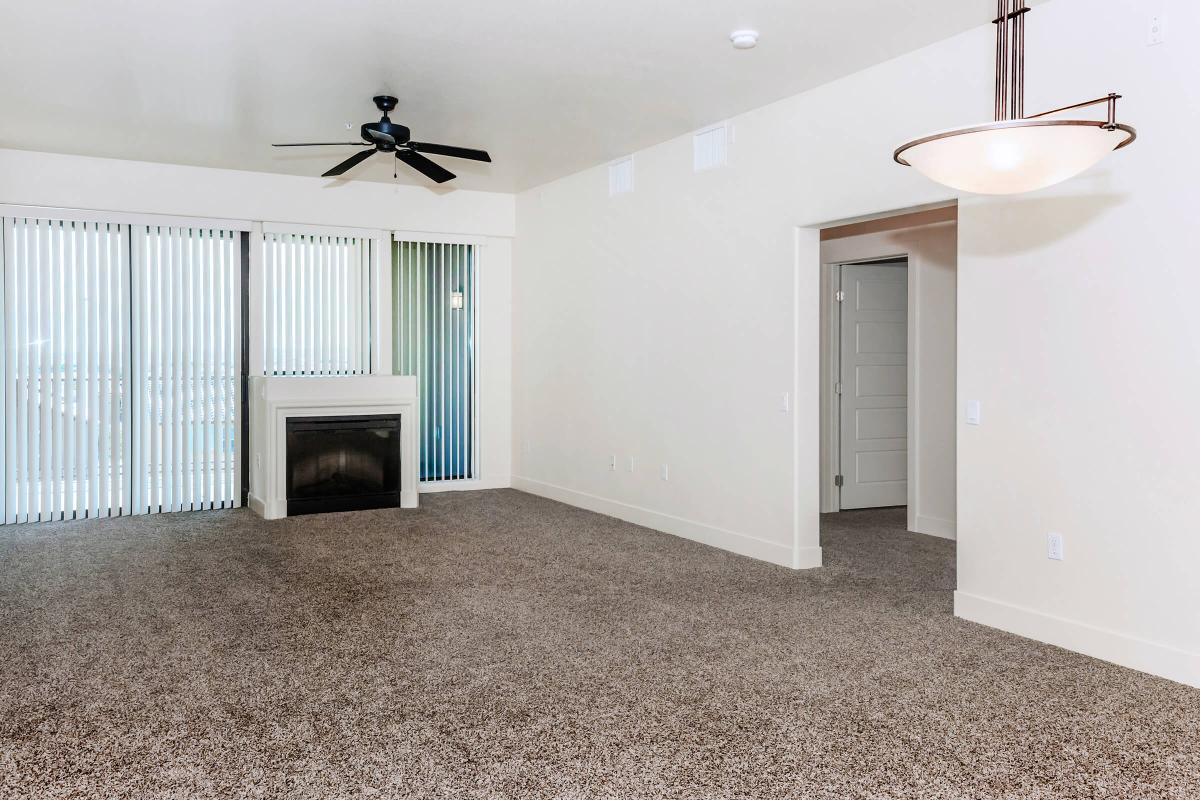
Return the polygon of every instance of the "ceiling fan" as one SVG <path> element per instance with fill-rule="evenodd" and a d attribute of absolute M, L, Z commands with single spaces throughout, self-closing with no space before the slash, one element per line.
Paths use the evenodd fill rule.
<path fill-rule="evenodd" d="M 455 174 L 426 157 L 422 153 L 434 154 L 485 162 L 492 162 L 487 151 L 430 143 L 411 141 L 409 128 L 391 121 L 388 114 L 398 103 L 397 98 L 390 96 L 377 96 L 372 99 L 382 113 L 380 121 L 363 124 L 360 129 L 361 142 L 338 142 L 283 144 L 273 144 L 274 147 L 341 146 L 367 147 L 324 173 L 322 177 L 338 177 L 378 152 L 387 153 L 394 152 L 396 158 L 439 184 L 455 178 Z"/>

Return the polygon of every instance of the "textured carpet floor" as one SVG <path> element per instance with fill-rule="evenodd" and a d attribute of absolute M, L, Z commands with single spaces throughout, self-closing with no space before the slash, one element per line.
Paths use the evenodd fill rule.
<path fill-rule="evenodd" d="M 825 569 L 796 573 L 508 490 L 423 496 L 419 512 L 377 511 L 263 522 L 244 510 L 0 529 L 0 796 L 7 798 L 403 797 L 432 798 L 1200 798 L 1200 692 L 952 618 L 954 543 L 902 533 L 903 511 L 850 512 L 825 519 Z"/>

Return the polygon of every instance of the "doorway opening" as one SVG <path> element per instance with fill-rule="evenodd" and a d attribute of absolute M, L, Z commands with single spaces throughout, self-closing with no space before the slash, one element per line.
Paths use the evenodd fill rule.
<path fill-rule="evenodd" d="M 833 425 L 838 444 L 833 454 L 837 471 L 834 478 L 839 510 L 907 505 L 907 324 L 908 258 L 902 257 L 877 261 L 853 262 L 832 265 L 836 301 L 831 308 L 831 331 L 837 338 L 832 344 L 838 356 L 832 360 L 834 382 Z"/>
<path fill-rule="evenodd" d="M 821 433 L 820 502 L 823 513 L 869 508 L 906 506 L 908 530 L 954 539 L 956 528 L 956 315 L 957 207 L 948 206 L 825 227 L 821 232 Z"/>

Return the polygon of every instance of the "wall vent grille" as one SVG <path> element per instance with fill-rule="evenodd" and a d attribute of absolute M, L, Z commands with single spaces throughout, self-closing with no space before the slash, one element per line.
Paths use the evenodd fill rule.
<path fill-rule="evenodd" d="M 633 192 L 633 160 L 631 156 L 609 164 L 609 192 L 610 196 Z"/>
<path fill-rule="evenodd" d="M 728 149 L 728 128 L 724 123 L 700 131 L 694 134 L 693 140 L 694 148 L 694 171 L 699 172 L 727 165 Z"/>

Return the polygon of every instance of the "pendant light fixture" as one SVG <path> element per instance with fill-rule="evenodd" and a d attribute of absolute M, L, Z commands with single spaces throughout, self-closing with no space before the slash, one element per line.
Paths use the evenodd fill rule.
<path fill-rule="evenodd" d="M 1130 145 L 1137 137 L 1134 127 L 1116 122 L 1118 93 L 1028 116 L 1024 112 L 1025 74 L 1025 17 L 1030 10 L 1024 0 L 997 0 L 995 94 L 995 121 L 938 132 L 904 144 L 893 153 L 896 163 L 914 168 L 938 183 L 967 192 L 986 194 L 1010 194 L 1031 191 L 1065 181 L 1099 162 L 1106 154 Z M 1050 118 L 1055 114 L 1105 104 L 1107 111 L 1106 120 Z"/>

